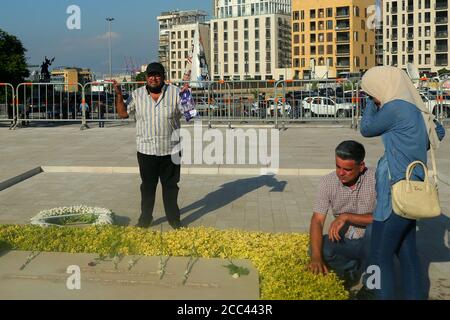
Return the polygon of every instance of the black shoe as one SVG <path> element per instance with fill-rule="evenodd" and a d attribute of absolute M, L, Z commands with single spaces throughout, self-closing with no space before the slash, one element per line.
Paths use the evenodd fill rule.
<path fill-rule="evenodd" d="M 346 272 L 343 277 L 344 285 L 344 287 L 348 290 L 359 284 L 361 279 L 361 273 L 357 271 L 353 271 L 349 272 Z"/>
<path fill-rule="evenodd" d="M 151 218 L 150 221 L 145 222 L 139 221 L 135 226 L 135 227 L 142 228 L 148 228 L 152 226 L 153 224 L 153 218 Z"/>
<path fill-rule="evenodd" d="M 177 230 L 186 227 L 179 221 L 175 221 L 173 222 L 169 222 L 169 225 L 175 230 Z"/>
<path fill-rule="evenodd" d="M 356 294 L 354 297 L 354 300 L 375 300 L 376 298 L 374 290 L 370 290 L 365 286 L 363 286 Z"/>

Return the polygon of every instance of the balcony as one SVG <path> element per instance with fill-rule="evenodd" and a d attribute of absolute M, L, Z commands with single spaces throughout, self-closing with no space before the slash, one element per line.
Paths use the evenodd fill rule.
<path fill-rule="evenodd" d="M 435 9 L 438 10 L 447 10 L 448 8 L 448 4 L 449 3 L 445 2 L 441 1 L 443 2 L 437 2 L 435 5 Z"/>
<path fill-rule="evenodd" d="M 448 46 L 446 45 L 436 45 L 435 48 L 435 52 L 444 53 L 448 53 Z"/>
<path fill-rule="evenodd" d="M 337 43 L 349 43 L 350 41 L 350 37 L 337 37 L 336 42 Z"/>
<path fill-rule="evenodd" d="M 336 51 L 336 56 L 349 56 L 350 54 L 350 50 L 340 50 Z"/>
<path fill-rule="evenodd" d="M 414 24 L 414 20 L 408 20 L 407 23 L 408 26 L 413 26 Z"/>
<path fill-rule="evenodd" d="M 391 35 L 391 40 L 395 41 L 398 40 L 398 35 Z"/>
<path fill-rule="evenodd" d="M 350 10 L 348 8 L 342 9 L 344 8 L 337 8 L 336 14 L 336 18 L 348 18 L 350 15 Z"/>
<path fill-rule="evenodd" d="M 435 33 L 435 38 L 438 39 L 443 39 L 448 38 L 448 32 L 446 31 L 439 31 Z"/>
<path fill-rule="evenodd" d="M 448 22 L 448 17 L 436 17 L 435 19 L 435 23 L 438 24 L 447 24 Z"/>
<path fill-rule="evenodd" d="M 437 66 L 447 66 L 448 64 L 448 59 L 446 58 L 444 59 L 436 59 L 435 64 Z"/>
<path fill-rule="evenodd" d="M 339 23 L 337 24 L 335 29 L 338 30 L 346 30 L 350 29 L 350 24 L 348 23 Z"/>
<path fill-rule="evenodd" d="M 409 40 L 413 40 L 414 38 L 414 34 L 412 33 L 408 33 L 407 36 L 408 41 Z"/>
<path fill-rule="evenodd" d="M 339 68 L 346 68 L 350 67 L 350 58 L 337 58 L 337 60 L 336 67 Z"/>
<path fill-rule="evenodd" d="M 408 47 L 407 49 L 407 53 L 413 53 L 414 51 L 415 50 L 411 47 Z"/>
<path fill-rule="evenodd" d="M 398 52 L 398 48 L 392 48 L 390 52 L 393 54 L 397 54 Z"/>
<path fill-rule="evenodd" d="M 398 8 L 396 7 L 392 7 L 391 12 L 391 14 L 397 14 L 398 10 Z"/>

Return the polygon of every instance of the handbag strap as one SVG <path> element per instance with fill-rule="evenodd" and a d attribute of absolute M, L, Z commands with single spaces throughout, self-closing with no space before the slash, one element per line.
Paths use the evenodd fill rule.
<path fill-rule="evenodd" d="M 406 173 L 406 179 L 409 180 L 413 170 L 415 166 L 419 164 L 423 166 L 425 175 L 425 182 L 429 181 L 428 180 L 428 170 L 427 166 L 420 161 L 415 161 L 408 166 Z M 431 154 L 431 159 L 433 171 L 433 177 L 436 187 L 438 184 L 438 178 L 435 153 L 434 147 L 430 146 Z M 386 159 L 388 165 L 387 165 L 389 180 L 390 180 L 392 185 L 392 177 L 390 172 L 389 163 L 387 156 L 388 155 L 385 155 Z"/>
<path fill-rule="evenodd" d="M 435 150 L 434 150 L 433 146 L 430 146 L 431 152 L 431 156 L 433 171 L 433 177 L 435 181 L 435 184 L 438 185 L 438 176 L 436 162 Z"/>

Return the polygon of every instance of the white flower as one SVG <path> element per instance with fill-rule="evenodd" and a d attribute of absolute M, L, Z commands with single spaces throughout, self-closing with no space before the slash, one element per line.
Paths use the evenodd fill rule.
<path fill-rule="evenodd" d="M 31 219 L 31 225 L 37 225 L 43 227 L 56 226 L 60 225 L 53 224 L 49 218 L 62 216 L 73 217 L 86 215 L 93 216 L 91 215 L 97 216 L 97 218 L 93 225 L 110 225 L 114 223 L 114 219 L 113 214 L 110 210 L 103 208 L 92 207 L 82 206 L 74 206 L 68 207 L 56 208 L 39 212 L 36 216 Z"/>
<path fill-rule="evenodd" d="M 235 273 L 231 276 L 235 279 L 241 278 L 239 277 L 241 276 L 237 273 Z"/>

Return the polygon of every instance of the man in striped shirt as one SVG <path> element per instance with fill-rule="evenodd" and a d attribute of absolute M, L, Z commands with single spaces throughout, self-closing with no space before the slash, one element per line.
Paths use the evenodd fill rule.
<path fill-rule="evenodd" d="M 166 216 L 169 223 L 175 230 L 181 227 L 178 199 L 180 175 L 180 163 L 173 163 L 172 156 L 179 153 L 179 139 L 173 140 L 172 136 L 177 136 L 176 131 L 181 127 L 180 122 L 183 112 L 180 102 L 180 88 L 165 83 L 165 69 L 160 63 L 151 63 L 147 68 L 147 85 L 132 92 L 127 102 L 126 109 L 121 90 L 117 83 L 114 83 L 116 94 L 116 106 L 120 117 L 126 119 L 133 113 L 136 119 L 137 139 L 137 155 L 142 182 L 141 187 L 141 214 L 137 226 L 146 228 L 151 226 L 153 221 L 153 212 L 158 181 L 160 180 L 162 185 L 162 193 Z"/>
<path fill-rule="evenodd" d="M 370 235 L 370 226 L 373 221 L 372 213 L 375 208 L 376 201 L 375 174 L 374 170 L 366 168 L 364 161 L 365 155 L 364 146 L 355 141 L 345 141 L 336 148 L 336 171 L 326 176 L 322 179 L 313 209 L 314 213 L 311 222 L 310 232 L 311 244 L 311 257 L 310 270 L 315 273 L 328 273 L 328 268 L 332 269 L 341 277 L 350 282 L 358 281 L 361 272 L 365 267 L 369 247 Z M 330 227 L 328 235 L 323 236 L 323 228 L 328 212 L 332 213 L 335 218 Z"/>

